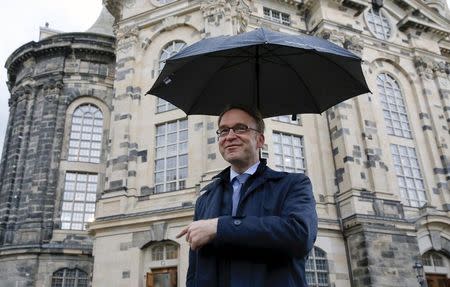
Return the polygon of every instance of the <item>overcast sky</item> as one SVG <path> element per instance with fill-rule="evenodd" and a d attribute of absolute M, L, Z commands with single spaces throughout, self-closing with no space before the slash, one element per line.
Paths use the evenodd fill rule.
<path fill-rule="evenodd" d="M 9 55 L 18 48 L 27 42 L 39 40 L 39 27 L 49 23 L 49 28 L 66 32 L 74 32 L 85 31 L 94 23 L 100 13 L 102 6 L 102 0 L 2 0 L 0 6 L 0 37 L 1 41 L 0 48 L 0 152 L 3 148 L 3 144 L 9 112 L 8 101 L 10 95 L 6 85 L 7 77 L 4 65 Z"/>
<path fill-rule="evenodd" d="M 22 45 L 31 41 L 38 41 L 39 35 L 39 27 L 49 23 L 49 28 L 66 32 L 72 32 L 85 31 L 94 23 L 102 8 L 102 0 L 3 0 L 0 5 L 0 39 L 2 39 L 0 46 L 0 143 L 0 150 L 3 150 L 3 144 L 9 112 L 8 104 L 8 100 L 10 96 L 6 84 L 6 70 L 4 66 L 7 58 L 11 53 Z M 446 0 L 450 5 L 450 0 Z"/>

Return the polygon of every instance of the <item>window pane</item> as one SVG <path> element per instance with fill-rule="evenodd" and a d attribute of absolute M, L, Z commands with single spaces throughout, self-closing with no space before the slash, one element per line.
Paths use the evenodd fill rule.
<path fill-rule="evenodd" d="M 61 220 L 62 222 L 61 229 L 72 229 L 81 230 L 85 229 L 86 218 L 92 221 L 95 210 L 95 205 L 97 185 L 96 180 L 99 178 L 94 174 L 67 172 L 65 179 L 65 189 L 63 193 Z M 72 191 L 76 188 L 76 192 Z"/>
<path fill-rule="evenodd" d="M 276 168 L 283 171 L 294 172 L 299 172 L 303 173 L 306 172 L 305 160 L 303 151 L 303 137 L 276 132 L 274 132 L 273 136 L 274 144 L 274 149 L 275 157 L 274 157 Z"/>
<path fill-rule="evenodd" d="M 184 180 L 187 176 L 187 164 L 188 166 L 187 153 L 188 146 L 187 139 L 187 119 L 180 120 L 166 123 L 156 126 L 157 134 L 157 146 L 155 150 L 156 157 L 155 162 L 155 191 L 160 192 L 178 190 L 182 185 L 184 189 Z"/>

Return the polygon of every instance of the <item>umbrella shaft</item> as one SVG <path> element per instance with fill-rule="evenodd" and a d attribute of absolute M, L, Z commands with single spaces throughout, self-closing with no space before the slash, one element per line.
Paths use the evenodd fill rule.
<path fill-rule="evenodd" d="M 260 106 L 259 87 L 259 83 L 260 79 L 259 75 L 260 71 L 259 54 L 259 45 L 256 45 L 255 62 L 255 86 L 255 95 L 256 99 L 254 99 L 254 103 L 256 103 L 256 106 L 258 110 L 260 110 Z"/>

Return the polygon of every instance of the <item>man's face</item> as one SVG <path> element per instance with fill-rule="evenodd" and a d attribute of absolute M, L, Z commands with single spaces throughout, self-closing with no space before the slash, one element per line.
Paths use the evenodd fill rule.
<path fill-rule="evenodd" d="M 259 148 L 262 148 L 264 141 L 264 135 L 256 131 L 249 129 L 245 133 L 235 134 L 234 130 L 230 130 L 229 134 L 225 136 L 219 137 L 219 149 L 223 158 L 233 166 L 237 170 L 245 168 L 242 172 L 244 171 L 259 160 Z M 219 124 L 219 129 L 226 128 L 232 128 L 240 124 L 256 130 L 256 122 L 251 116 L 244 111 L 239 109 L 232 109 L 224 113 Z"/>

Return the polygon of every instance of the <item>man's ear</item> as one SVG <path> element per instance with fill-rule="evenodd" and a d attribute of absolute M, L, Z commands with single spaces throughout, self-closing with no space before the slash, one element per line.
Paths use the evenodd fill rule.
<path fill-rule="evenodd" d="M 265 139 L 264 134 L 260 133 L 258 133 L 257 136 L 257 148 L 259 149 L 263 148 L 265 141 Z"/>

